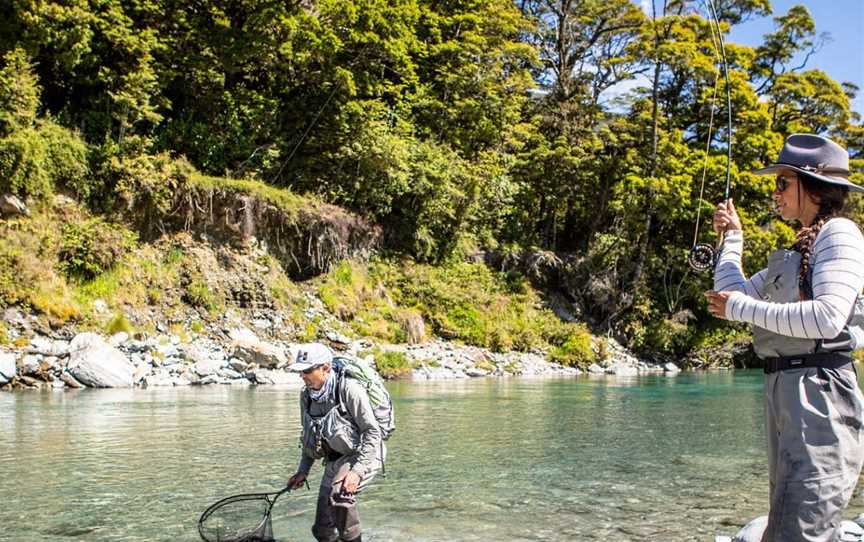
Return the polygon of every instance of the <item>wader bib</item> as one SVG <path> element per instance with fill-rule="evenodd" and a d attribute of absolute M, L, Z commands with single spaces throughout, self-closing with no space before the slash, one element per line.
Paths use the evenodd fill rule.
<path fill-rule="evenodd" d="M 839 534 L 838 527 L 856 484 L 864 461 L 864 436 L 862 432 L 862 413 L 864 398 L 857 384 L 857 376 L 848 356 L 852 346 L 848 326 L 838 337 L 828 340 L 803 339 L 782 335 L 754 326 L 754 350 L 766 363 L 764 402 L 768 448 L 770 507 L 768 524 L 761 542 L 835 542 Z M 763 300 L 778 303 L 800 302 L 798 283 L 801 255 L 792 250 L 780 250 L 771 254 L 761 295 Z"/>

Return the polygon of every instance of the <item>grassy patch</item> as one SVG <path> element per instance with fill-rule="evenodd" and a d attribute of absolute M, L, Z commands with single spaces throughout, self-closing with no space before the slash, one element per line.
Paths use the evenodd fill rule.
<path fill-rule="evenodd" d="M 359 334 L 395 343 L 404 342 L 419 328 L 418 321 L 429 327 L 435 335 L 499 351 L 517 350 L 526 351 L 536 348 L 560 347 L 559 358 L 570 363 L 582 363 L 578 346 L 573 338 L 588 333 L 584 326 L 563 322 L 545 306 L 539 295 L 522 275 L 493 272 L 483 264 L 457 263 L 433 266 L 404 261 L 382 260 L 366 265 L 344 260 L 326 276 L 319 286 L 320 297 L 331 311 L 349 324 Z"/>
<path fill-rule="evenodd" d="M 410 375 L 414 365 L 405 353 L 390 351 L 387 352 L 375 351 L 375 364 L 378 371 L 381 376 L 386 379 L 394 379 L 406 377 Z"/>
<path fill-rule="evenodd" d="M 295 218 L 301 209 L 309 208 L 310 204 L 314 205 L 317 201 L 307 196 L 300 196 L 287 189 L 274 187 L 258 181 L 217 177 L 194 173 L 189 178 L 188 182 L 190 187 L 208 190 L 217 190 L 251 196 L 274 205 L 287 215 Z"/>
<path fill-rule="evenodd" d="M 114 315 L 105 326 L 105 332 L 109 335 L 113 335 L 117 333 L 124 332 L 130 335 L 133 335 L 135 331 L 134 327 L 122 312 L 121 312 Z"/>

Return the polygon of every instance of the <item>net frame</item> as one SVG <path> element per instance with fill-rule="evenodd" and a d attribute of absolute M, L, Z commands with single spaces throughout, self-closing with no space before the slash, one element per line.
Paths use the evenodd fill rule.
<path fill-rule="evenodd" d="M 271 513 L 273 505 L 280 496 L 291 489 L 287 487 L 277 492 L 241 494 L 227 497 L 218 501 L 206 509 L 199 519 L 198 524 L 199 535 L 206 542 L 276 542 L 273 537 Z M 244 507 L 253 508 L 257 505 L 251 503 L 257 503 L 258 511 L 244 512 L 250 516 L 258 516 L 261 520 L 250 520 L 250 526 L 229 527 L 223 532 L 219 525 L 209 525 L 210 520 L 217 520 L 225 515 L 230 515 L 232 507 L 240 509 Z"/>

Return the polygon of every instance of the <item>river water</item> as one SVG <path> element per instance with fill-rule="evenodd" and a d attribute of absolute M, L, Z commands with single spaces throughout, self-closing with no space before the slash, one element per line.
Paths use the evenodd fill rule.
<path fill-rule="evenodd" d="M 660 541 L 710 540 L 718 533 L 733 534 L 737 527 L 765 511 L 767 487 L 761 407 L 762 373 L 738 371 L 621 378 L 476 379 L 446 382 L 403 382 L 391 384 L 399 427 L 390 442 L 387 472 L 360 499 L 366 542 L 651 540 Z M 233 493 L 278 490 L 294 469 L 298 456 L 298 387 L 224 387 L 0 393 L 0 539 L 4 541 L 197 541 L 197 517 L 212 502 Z M 315 498 L 314 488 L 284 495 L 274 508 L 274 531 L 280 541 L 310 540 Z M 864 498 L 856 494 L 847 517 L 864 512 Z M 321 470 L 316 466 L 310 479 L 317 483 Z"/>

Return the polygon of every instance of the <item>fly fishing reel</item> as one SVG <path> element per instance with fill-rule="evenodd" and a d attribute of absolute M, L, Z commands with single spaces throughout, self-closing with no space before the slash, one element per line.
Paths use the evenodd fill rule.
<path fill-rule="evenodd" d="M 698 243 L 691 249 L 688 255 L 688 263 L 693 269 L 700 272 L 704 272 L 714 268 L 717 257 L 717 252 L 714 247 L 706 243 Z"/>

